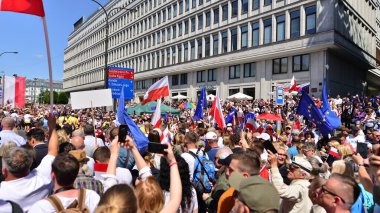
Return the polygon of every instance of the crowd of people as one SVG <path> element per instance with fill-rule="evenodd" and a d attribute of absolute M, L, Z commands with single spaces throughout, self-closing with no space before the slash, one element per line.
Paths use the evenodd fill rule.
<path fill-rule="evenodd" d="M 361 97 L 357 96 L 329 98 L 330 109 L 342 120 L 342 126 L 323 137 L 314 123 L 296 113 L 299 99 L 296 95 L 287 97 L 282 107 L 275 106 L 273 100 L 233 101 L 223 101 L 222 106 L 225 118 L 232 114 L 232 118 L 224 128 L 219 126 L 206 109 L 202 120 L 193 121 L 194 109 L 182 109 L 181 114 L 161 116 L 161 126 L 154 128 L 151 122 L 151 114 L 130 115 L 150 143 L 160 143 L 165 139 L 167 146 L 163 153 L 150 153 L 139 148 L 132 134 L 124 140 L 119 139 L 119 123 L 117 113 L 98 109 L 72 110 L 69 105 L 55 105 L 53 114 L 49 112 L 49 106 L 41 105 L 20 109 L 0 108 L 1 127 L 0 138 L 1 175 L 0 192 L 0 212 L 94 212 L 98 213 L 159 212 L 184 212 L 191 213 L 204 212 L 237 213 L 254 212 L 311 212 L 315 213 L 332 212 L 380 212 L 380 97 Z M 258 114 L 279 112 L 283 122 L 255 119 L 255 125 L 247 126 L 245 116 L 249 113 Z M 315 104 L 321 107 L 321 100 L 314 98 Z M 170 103 L 175 108 L 180 103 Z"/>

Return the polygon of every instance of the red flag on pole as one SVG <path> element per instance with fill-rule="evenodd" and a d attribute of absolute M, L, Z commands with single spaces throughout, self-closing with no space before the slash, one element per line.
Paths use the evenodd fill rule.
<path fill-rule="evenodd" d="M 6 11 L 22 13 L 34 15 L 38 16 L 43 17 L 45 16 L 43 4 L 43 0 L 1 0 L 0 3 L 0 11 Z"/>

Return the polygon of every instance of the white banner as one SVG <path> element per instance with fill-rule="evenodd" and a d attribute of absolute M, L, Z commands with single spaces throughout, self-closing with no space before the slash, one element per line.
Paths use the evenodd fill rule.
<path fill-rule="evenodd" d="M 103 89 L 101 90 L 97 90 L 78 92 L 74 92 L 70 93 L 72 109 L 81 109 L 85 108 L 98 107 L 111 106 L 113 105 L 112 98 L 111 89 Z"/>
<path fill-rule="evenodd" d="M 14 107 L 15 101 L 15 87 L 16 81 L 15 77 L 11 76 L 4 76 L 4 96 L 3 98 L 4 102 L 4 106 L 9 106 Z"/>

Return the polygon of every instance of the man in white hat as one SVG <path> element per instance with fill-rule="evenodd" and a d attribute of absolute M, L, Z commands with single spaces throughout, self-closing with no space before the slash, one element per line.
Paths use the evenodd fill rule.
<path fill-rule="evenodd" d="M 218 142 L 218 137 L 216 133 L 212 131 L 209 131 L 205 136 L 209 150 L 207 152 L 208 157 L 209 155 L 209 160 L 213 161 L 214 163 L 216 153 L 219 149 Z"/>

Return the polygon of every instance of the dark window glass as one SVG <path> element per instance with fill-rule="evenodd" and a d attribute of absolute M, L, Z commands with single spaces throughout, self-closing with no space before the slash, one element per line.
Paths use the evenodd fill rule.
<path fill-rule="evenodd" d="M 188 34 L 189 30 L 189 21 L 187 20 L 186 19 L 184 23 L 185 27 L 185 34 Z"/>
<path fill-rule="evenodd" d="M 173 38 L 172 36 L 173 39 L 177 37 L 176 35 L 177 33 L 176 29 L 176 25 L 174 25 L 172 29 L 173 31 Z"/>
<path fill-rule="evenodd" d="M 192 8 L 195 8 L 196 6 L 196 0 L 192 0 Z"/>
<path fill-rule="evenodd" d="M 182 23 L 181 21 L 178 25 L 179 29 L 179 33 L 178 31 L 179 36 L 182 36 L 182 31 L 183 31 L 182 27 Z"/>
<path fill-rule="evenodd" d="M 205 38 L 205 57 L 211 56 L 210 55 L 210 37 L 208 36 L 206 37 Z"/>
<path fill-rule="evenodd" d="M 232 10 L 232 18 L 237 17 L 238 13 L 238 2 L 239 1 L 235 0 L 231 2 Z"/>
<path fill-rule="evenodd" d="M 300 13 L 298 10 L 290 13 L 290 37 L 292 38 L 296 38 L 300 36 Z"/>
<path fill-rule="evenodd" d="M 228 4 L 226 4 L 222 6 L 222 21 L 224 21 L 228 19 Z"/>
<path fill-rule="evenodd" d="M 267 44 L 272 42 L 272 19 L 270 18 L 268 19 L 267 19 L 263 21 L 264 25 L 264 44 Z"/>
<path fill-rule="evenodd" d="M 163 15 L 163 22 L 167 21 L 166 20 L 166 10 L 163 10 L 162 15 L 163 13 L 162 17 Z"/>
<path fill-rule="evenodd" d="M 198 71 L 197 74 L 197 83 L 205 82 L 205 71 Z"/>
<path fill-rule="evenodd" d="M 178 63 L 181 63 L 182 61 L 182 46 L 180 45 L 178 45 Z"/>
<path fill-rule="evenodd" d="M 183 1 L 179 1 L 179 14 L 181 15 L 183 12 Z"/>
<path fill-rule="evenodd" d="M 173 4 L 173 18 L 177 16 L 177 4 L 175 4 L 177 3 Z"/>
<path fill-rule="evenodd" d="M 230 66 L 229 69 L 229 79 L 235 79 L 240 78 L 240 65 L 232 65 L 234 66 Z"/>
<path fill-rule="evenodd" d="M 277 24 L 276 29 L 277 27 L 276 32 L 276 39 L 277 41 L 281 41 L 285 39 L 285 16 L 283 15 L 279 16 L 276 17 Z"/>
<path fill-rule="evenodd" d="M 161 22 L 161 12 L 159 12 L 157 16 L 158 22 L 158 26 Z"/>
<path fill-rule="evenodd" d="M 264 0 L 264 6 L 267 6 L 272 4 L 272 0 Z"/>
<path fill-rule="evenodd" d="M 210 26 L 211 16 L 211 12 L 207 12 L 206 15 L 206 27 Z"/>
<path fill-rule="evenodd" d="M 231 30 L 231 51 L 233 51 L 237 50 L 237 28 L 235 28 Z"/>
<path fill-rule="evenodd" d="M 198 28 L 200 31 L 203 27 L 203 15 L 199 15 L 198 18 Z"/>
<path fill-rule="evenodd" d="M 203 0 L 199 0 L 198 4 L 199 6 L 203 5 Z"/>
<path fill-rule="evenodd" d="M 173 75 L 172 78 L 172 85 L 174 86 L 179 84 L 178 79 L 178 75 Z"/>
<path fill-rule="evenodd" d="M 172 48 L 172 64 L 175 64 L 176 62 L 176 50 L 175 46 L 173 47 Z"/>
<path fill-rule="evenodd" d="M 220 23 L 219 22 L 219 10 L 220 9 L 216 8 L 214 10 L 214 24 Z"/>
<path fill-rule="evenodd" d="M 197 41 L 198 45 L 198 59 L 202 58 L 202 39 L 198 39 Z"/>
<path fill-rule="evenodd" d="M 259 24 L 260 23 L 256 22 L 252 24 L 252 46 L 254 46 L 254 47 L 259 45 Z"/>
<path fill-rule="evenodd" d="M 260 8 L 259 7 L 260 0 L 252 0 L 252 10 L 256 10 Z"/>
<path fill-rule="evenodd" d="M 242 14 L 244 14 L 248 12 L 248 0 L 242 0 Z"/>
<path fill-rule="evenodd" d="M 273 74 L 278 74 L 287 73 L 288 69 L 288 62 L 287 58 L 280 58 L 276 59 L 273 59 Z"/>
<path fill-rule="evenodd" d="M 172 11 L 171 7 L 168 7 L 168 20 L 170 20 L 172 16 Z"/>
<path fill-rule="evenodd" d="M 196 27 L 195 17 L 191 18 L 191 32 L 194 32 Z"/>
<path fill-rule="evenodd" d="M 188 42 L 184 43 L 184 60 L 185 62 L 188 61 L 188 43 L 186 43 Z"/>
<path fill-rule="evenodd" d="M 191 50 L 190 56 L 190 60 L 194 60 L 195 58 L 195 41 L 194 40 L 190 42 L 190 49 L 191 47 L 190 52 Z"/>
<path fill-rule="evenodd" d="M 218 34 L 214 34 L 213 37 L 213 55 L 218 55 L 218 42 L 219 44 L 218 39 Z"/>
<path fill-rule="evenodd" d="M 223 31 L 225 32 L 222 32 L 222 53 L 223 53 L 227 52 L 228 36 L 227 31 Z"/>
<path fill-rule="evenodd" d="M 209 69 L 208 72 L 208 82 L 216 81 L 216 69 Z"/>
<path fill-rule="evenodd" d="M 316 31 L 316 6 L 305 7 L 306 19 L 306 29 L 305 31 L 306 35 L 310 34 L 314 34 Z"/>
<path fill-rule="evenodd" d="M 241 48 L 247 48 L 248 46 L 248 25 L 245 25 L 241 27 Z"/>
<path fill-rule="evenodd" d="M 186 12 L 189 11 L 189 4 L 190 4 L 189 0 L 185 0 L 185 10 Z"/>
<path fill-rule="evenodd" d="M 180 84 L 183 85 L 187 84 L 187 80 L 188 74 L 186 73 L 180 75 L 181 80 Z"/>
<path fill-rule="evenodd" d="M 309 59 L 310 55 L 308 54 L 304 54 L 306 55 L 301 55 L 293 56 L 293 72 L 309 71 L 310 62 Z"/>

